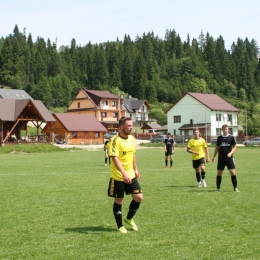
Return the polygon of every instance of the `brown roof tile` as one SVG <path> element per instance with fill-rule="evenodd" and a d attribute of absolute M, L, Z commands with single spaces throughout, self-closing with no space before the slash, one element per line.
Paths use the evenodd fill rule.
<path fill-rule="evenodd" d="M 227 111 L 239 112 L 239 109 L 238 109 L 223 99 L 217 95 L 216 94 L 212 94 L 196 93 L 189 92 L 186 94 L 188 94 L 212 110 Z"/>
<path fill-rule="evenodd" d="M 95 131 L 100 132 L 106 132 L 107 130 L 97 119 L 94 115 L 80 114 L 57 113 L 53 115 L 63 124 L 63 126 L 69 131 L 76 131 L 91 132 Z"/>

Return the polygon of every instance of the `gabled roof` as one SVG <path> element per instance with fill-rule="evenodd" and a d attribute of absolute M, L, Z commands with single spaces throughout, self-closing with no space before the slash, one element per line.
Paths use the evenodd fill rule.
<path fill-rule="evenodd" d="M 7 99 L 14 99 L 16 100 L 29 99 L 33 100 L 33 98 L 23 90 L 13 89 L 0 88 L 0 98 Z"/>
<path fill-rule="evenodd" d="M 239 112 L 239 109 L 238 109 L 217 95 L 215 94 L 194 93 L 192 92 L 187 92 L 180 100 L 166 111 L 166 113 L 173 107 L 182 99 L 187 95 L 189 95 L 207 107 L 212 110 L 219 111 L 226 111 Z"/>
<path fill-rule="evenodd" d="M 200 129 L 204 129 L 207 128 L 207 129 L 212 125 L 209 123 L 201 123 L 197 124 L 185 124 L 180 127 L 179 130 L 192 130 L 196 128 Z"/>
<path fill-rule="evenodd" d="M 123 100 L 123 104 L 125 108 L 126 108 L 129 113 L 130 111 L 130 113 L 135 111 L 136 110 L 140 109 L 143 104 L 145 104 L 148 109 L 152 109 L 151 108 L 149 104 L 146 100 L 139 100 L 136 98 L 124 98 Z"/>
<path fill-rule="evenodd" d="M 97 97 L 104 98 L 115 99 L 119 99 L 120 97 L 113 94 L 108 91 L 100 90 L 91 90 L 83 89 L 86 93 L 93 96 L 93 95 Z"/>
<path fill-rule="evenodd" d="M 164 125 L 159 128 L 156 129 L 162 131 L 167 131 L 168 129 L 168 125 Z"/>
<path fill-rule="evenodd" d="M 54 122 L 56 121 L 49 111 L 48 110 L 41 101 L 37 100 L 26 99 L 22 100 L 6 99 L 0 98 L 0 119 L 3 121 L 9 121 L 13 122 L 17 120 L 19 116 L 20 117 L 26 119 L 28 118 L 37 120 L 41 120 L 47 122 Z"/>
<path fill-rule="evenodd" d="M 155 123 L 151 124 L 153 123 L 144 123 L 142 127 L 140 128 L 143 129 L 156 129 L 161 128 L 161 125 Z"/>
<path fill-rule="evenodd" d="M 97 119 L 94 115 L 82 114 L 78 114 L 60 113 L 56 113 L 55 112 L 54 117 L 58 119 L 67 130 L 68 131 L 73 132 L 71 131 L 90 132 L 94 132 L 92 131 L 99 132 L 106 132 L 107 130 Z"/>

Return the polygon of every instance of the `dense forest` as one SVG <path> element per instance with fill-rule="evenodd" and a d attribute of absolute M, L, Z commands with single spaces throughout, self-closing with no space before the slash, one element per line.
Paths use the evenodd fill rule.
<path fill-rule="evenodd" d="M 229 49 L 225 49 L 225 41 L 221 35 L 216 40 L 207 32 L 205 36 L 202 31 L 197 39 L 190 39 L 188 34 L 184 42 L 175 30 L 166 30 L 164 39 L 161 39 L 152 32 L 145 33 L 132 40 L 129 35 L 125 35 L 122 41 L 118 39 L 114 41 L 97 44 L 87 43 L 83 46 L 78 46 L 75 39 L 71 39 L 71 45 L 57 48 L 57 43 L 39 37 L 33 42 L 31 33 L 27 37 L 25 28 L 22 33 L 16 24 L 13 33 L 4 38 L 0 38 L 0 85 L 16 89 L 24 89 L 35 99 L 41 100 L 50 109 L 57 107 L 67 107 L 75 96 L 78 89 L 85 87 L 94 90 L 108 90 L 115 94 L 131 95 L 140 99 L 145 99 L 156 106 L 167 103 L 172 105 L 188 91 L 210 93 L 217 94 L 240 109 L 243 115 L 245 110 L 247 118 L 242 120 L 241 125 L 247 122 L 249 134 L 260 134 L 260 119 L 257 105 L 260 101 L 260 70 L 259 47 L 255 40 L 237 38 Z"/>

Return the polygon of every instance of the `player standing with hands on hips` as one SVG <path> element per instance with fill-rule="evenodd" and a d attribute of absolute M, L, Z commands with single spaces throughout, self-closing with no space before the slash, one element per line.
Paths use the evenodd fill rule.
<path fill-rule="evenodd" d="M 233 154 L 236 150 L 236 140 L 233 136 L 229 134 L 229 130 L 228 125 L 224 125 L 223 124 L 222 129 L 223 134 L 219 136 L 218 135 L 217 142 L 212 160 L 213 163 L 218 152 L 217 176 L 216 181 L 217 190 L 219 193 L 222 180 L 222 175 L 225 167 L 226 165 L 228 169 L 231 177 L 231 181 L 235 192 L 239 192 L 237 188 L 237 179 L 235 171 L 235 165 L 234 161 Z"/>
<path fill-rule="evenodd" d="M 170 156 L 170 168 L 172 168 L 173 162 L 173 154 L 175 151 L 174 141 L 173 138 L 172 138 L 170 133 L 168 133 L 167 136 L 164 141 L 165 145 L 165 166 L 167 169 L 168 165 L 168 156 Z"/>
<path fill-rule="evenodd" d="M 189 140 L 187 147 L 187 152 L 191 153 L 192 155 L 192 161 L 193 167 L 195 170 L 196 178 L 198 183 L 198 187 L 207 187 L 205 180 L 206 173 L 205 160 L 204 158 L 206 153 L 206 160 L 207 164 L 210 161 L 208 149 L 206 141 L 202 138 L 200 136 L 200 132 L 198 128 L 197 128 L 193 130 L 194 137 Z"/>
<path fill-rule="evenodd" d="M 124 192 L 126 195 L 131 194 L 133 199 L 130 204 L 128 213 L 123 221 L 130 225 L 133 230 L 137 232 L 138 228 L 133 219 L 133 218 L 137 211 L 143 198 L 142 190 L 137 179 L 140 177 L 137 166 L 135 154 L 136 150 L 135 145 L 135 138 L 131 134 L 132 129 L 133 125 L 131 117 L 122 117 L 119 121 L 119 134 L 113 137 L 110 142 L 109 151 L 109 155 L 111 159 L 111 163 L 110 170 L 111 170 L 108 191 L 108 196 L 114 197 L 113 212 L 118 228 L 119 232 L 124 233 L 124 234 L 128 232 L 123 225 L 122 216 L 122 208 L 124 196 Z"/>

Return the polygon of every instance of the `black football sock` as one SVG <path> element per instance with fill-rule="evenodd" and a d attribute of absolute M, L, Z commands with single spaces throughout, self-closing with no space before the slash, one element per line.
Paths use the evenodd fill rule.
<path fill-rule="evenodd" d="M 237 180 L 236 175 L 232 175 L 234 176 L 231 176 L 231 179 L 234 189 L 238 188 L 237 187 Z"/>
<path fill-rule="evenodd" d="M 132 219 L 135 214 L 137 211 L 140 205 L 140 202 L 135 202 L 137 201 L 132 200 L 129 206 L 129 211 L 126 217 L 128 220 Z"/>
<path fill-rule="evenodd" d="M 105 164 L 107 164 L 107 158 L 105 158 Z"/>
<path fill-rule="evenodd" d="M 173 160 L 170 160 L 170 165 L 172 168 L 173 162 Z"/>
<path fill-rule="evenodd" d="M 165 160 L 165 165 L 168 166 L 168 160 Z"/>
<path fill-rule="evenodd" d="M 216 183 L 217 189 L 220 189 L 220 187 L 222 180 L 222 176 L 218 176 L 218 174 L 216 178 Z"/>
<path fill-rule="evenodd" d="M 201 177 L 203 181 L 205 178 L 206 172 L 201 172 Z"/>
<path fill-rule="evenodd" d="M 200 172 L 196 172 L 196 177 L 198 182 L 202 181 L 201 180 Z"/>
<path fill-rule="evenodd" d="M 121 208 L 122 210 L 122 205 L 120 205 L 116 203 L 114 203 L 113 207 L 113 211 L 114 215 L 118 228 L 119 228 L 123 226 L 122 219 L 122 215 Z"/>

